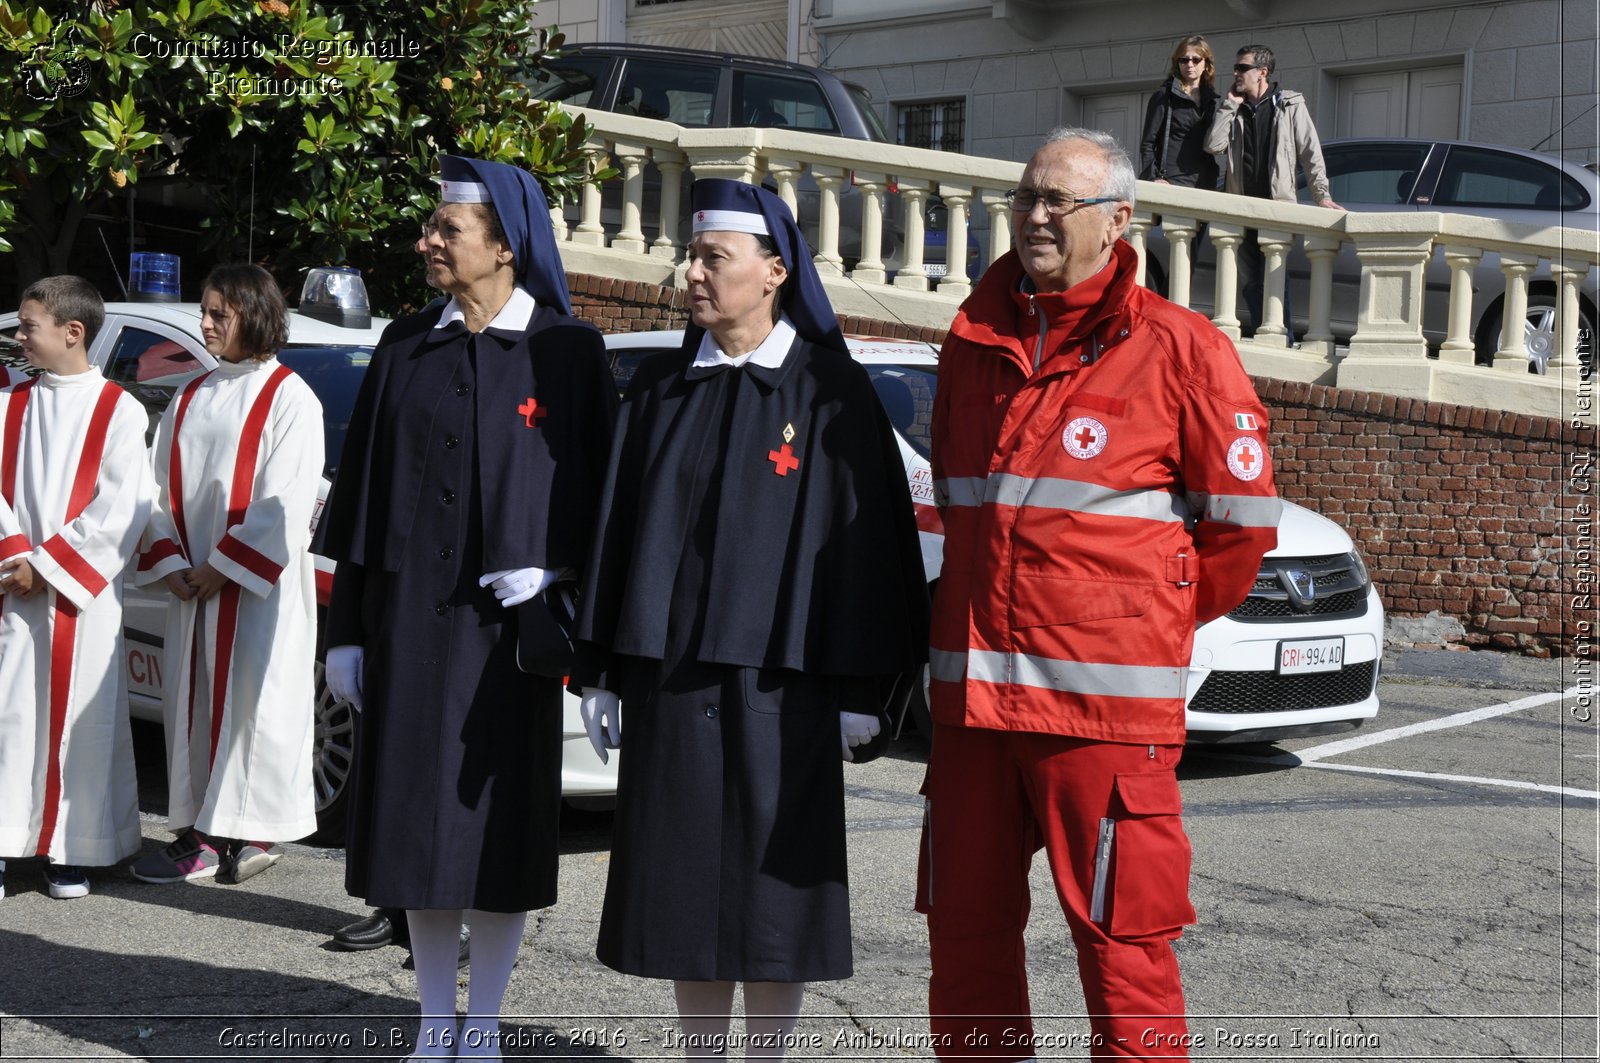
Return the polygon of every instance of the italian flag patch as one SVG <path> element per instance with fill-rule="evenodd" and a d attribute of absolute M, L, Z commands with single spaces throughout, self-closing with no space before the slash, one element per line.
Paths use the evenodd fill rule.
<path fill-rule="evenodd" d="M 1235 425 L 1238 430 L 1254 431 L 1259 429 L 1258 421 L 1253 414 L 1241 412 L 1236 412 L 1235 417 Z"/>

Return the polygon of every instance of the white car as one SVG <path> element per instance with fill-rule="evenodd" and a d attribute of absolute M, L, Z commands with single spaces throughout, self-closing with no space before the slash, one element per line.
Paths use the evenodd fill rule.
<path fill-rule="evenodd" d="M 1352 540 L 1339 526 L 1301 506 L 1285 502 L 1277 547 L 1265 557 L 1249 598 L 1227 615 L 1197 628 L 1188 679 L 1187 728 L 1189 742 L 1255 744 L 1356 728 L 1377 713 L 1376 683 L 1383 645 L 1383 606 Z M 930 591 L 938 579 L 942 563 L 943 525 L 934 503 L 928 453 L 939 352 L 930 344 L 914 341 L 846 337 L 853 357 L 865 366 L 896 430 L 915 508 Z M 683 336 L 679 330 L 607 336 L 619 387 L 624 386 L 638 360 L 648 354 L 678 349 Z M 913 698 L 910 713 L 924 733 L 930 733 L 924 685 L 922 698 Z"/>

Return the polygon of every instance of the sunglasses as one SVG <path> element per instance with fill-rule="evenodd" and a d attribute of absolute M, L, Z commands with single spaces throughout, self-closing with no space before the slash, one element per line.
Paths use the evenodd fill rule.
<path fill-rule="evenodd" d="M 1203 57 L 1189 57 L 1181 57 L 1176 61 L 1181 64 L 1203 64 L 1205 61 Z"/>
<path fill-rule="evenodd" d="M 1238 64 L 1233 67 L 1234 74 L 1243 74 L 1255 69 L 1266 69 L 1256 64 Z"/>

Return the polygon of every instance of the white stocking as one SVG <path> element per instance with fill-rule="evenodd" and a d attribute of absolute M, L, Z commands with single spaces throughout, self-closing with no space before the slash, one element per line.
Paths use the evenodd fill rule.
<path fill-rule="evenodd" d="M 503 996 L 522 941 L 527 912 L 499 913 L 470 910 L 468 916 L 471 933 L 471 959 L 468 1012 L 457 1053 L 457 1059 L 501 1059 L 499 1023 Z"/>
<path fill-rule="evenodd" d="M 747 1037 L 746 1060 L 784 1058 L 787 1039 L 794 1029 L 800 1013 L 806 983 L 770 982 L 744 983 L 744 999 Z"/>
<path fill-rule="evenodd" d="M 456 1018 L 457 978 L 462 910 L 410 910 L 407 914 L 421 1010 L 421 1019 L 414 1058 L 454 1058 L 459 1047 Z M 474 965 L 477 959 L 474 941 Z"/>
<path fill-rule="evenodd" d="M 686 1041 L 686 1057 L 691 1060 L 721 1060 L 725 1058 L 735 982 L 727 981 L 709 982 L 680 980 L 673 983 L 682 1031 Z"/>

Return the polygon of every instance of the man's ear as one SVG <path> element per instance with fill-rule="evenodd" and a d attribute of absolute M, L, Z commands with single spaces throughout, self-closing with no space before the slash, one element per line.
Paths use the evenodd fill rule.
<path fill-rule="evenodd" d="M 1107 217 L 1107 230 L 1108 234 L 1106 246 L 1113 244 L 1125 234 L 1131 221 L 1133 206 L 1125 200 L 1117 203 L 1115 208 Z"/>
<path fill-rule="evenodd" d="M 86 329 L 82 321 L 72 320 L 66 323 L 65 328 L 67 342 L 69 347 L 85 346 Z"/>

